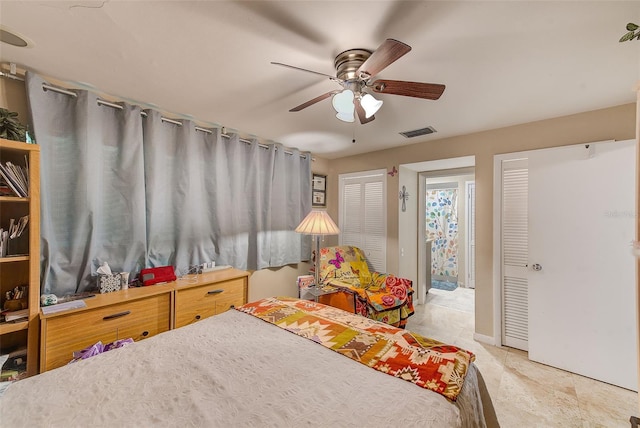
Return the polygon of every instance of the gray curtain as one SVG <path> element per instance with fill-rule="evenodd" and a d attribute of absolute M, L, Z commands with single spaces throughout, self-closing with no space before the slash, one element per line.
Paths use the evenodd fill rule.
<path fill-rule="evenodd" d="M 218 134 L 214 134 L 216 155 L 212 164 L 217 191 L 213 195 L 217 243 L 217 263 L 231 265 L 245 269 L 260 269 L 295 263 L 309 258 L 311 244 L 309 238 L 295 234 L 294 230 L 311 208 L 311 163 L 309 154 L 302 158 L 299 151 L 294 149 L 287 153 L 282 145 L 273 144 L 265 148 L 254 141 L 250 144 L 240 143 L 236 134 L 228 141 L 221 140 Z"/>
<path fill-rule="evenodd" d="M 148 248 L 147 257 L 149 266 L 173 265 L 181 273 L 186 273 L 190 265 L 195 265 L 215 260 L 215 253 L 211 206 L 208 202 L 211 194 L 215 192 L 215 183 L 207 176 L 211 174 L 206 159 L 211 159 L 212 143 L 203 137 L 208 134 L 195 130 L 195 126 L 190 121 L 183 121 L 181 126 L 170 122 L 163 121 L 159 112 L 147 110 L 147 117 L 143 119 L 144 141 L 144 164 L 146 187 Z"/>
<path fill-rule="evenodd" d="M 106 260 L 115 271 L 139 271 L 145 264 L 146 240 L 142 126 L 139 107 L 123 104 L 121 109 L 98 106 L 96 94 L 84 90 L 74 91 L 78 97 L 43 90 L 43 80 L 35 75 L 28 73 L 26 78 L 29 104 L 35 134 L 41 147 L 41 269 L 43 292 L 64 295 L 94 286 L 93 273 Z"/>
<path fill-rule="evenodd" d="M 114 271 L 129 271 L 134 275 L 143 267 L 173 265 L 179 275 L 187 272 L 190 266 L 212 261 L 252 270 L 286 265 L 308 259 L 311 240 L 292 231 L 311 209 L 311 157 L 275 144 L 265 147 L 254 141 L 247 144 L 234 135 L 225 139 L 216 128 L 207 133 L 197 129 L 193 122 L 185 120 L 178 125 L 163 120 L 159 112 L 148 110 L 143 118 L 139 108 L 121 102 L 122 110 L 98 105 L 96 96 L 86 91 L 76 91 L 77 97 L 42 90 L 43 79 L 27 73 L 27 89 L 36 140 L 41 146 L 42 261 L 43 291 L 62 295 L 94 287 L 95 268 L 106 260 Z"/>

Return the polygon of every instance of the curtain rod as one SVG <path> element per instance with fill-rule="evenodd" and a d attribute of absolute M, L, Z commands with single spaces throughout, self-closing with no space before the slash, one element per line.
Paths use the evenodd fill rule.
<path fill-rule="evenodd" d="M 3 72 L 5 71 L 0 71 L 0 77 L 3 77 L 19 81 L 24 82 L 25 80 L 24 78 L 15 74 L 9 73 Z"/>
<path fill-rule="evenodd" d="M 71 91 L 45 84 L 43 84 L 43 90 L 48 90 L 59 93 L 75 97 L 77 97 L 77 94 Z M 23 82 L 25 82 L 25 78 L 14 73 L 7 73 L 0 70 L 0 77 L 3 77 Z M 120 109 L 124 108 L 120 105 L 99 99 L 97 101 L 98 105 L 102 105 Z M 179 126 L 183 126 L 181 122 L 164 117 L 160 117 L 162 121 L 172 123 Z M 210 129 L 203 128 L 195 125 L 195 130 L 207 133 L 213 133 Z M 221 135 L 223 138 L 230 139 L 231 135 L 226 134 L 223 126 Z M 253 143 L 249 140 L 239 138 L 239 141 L 248 144 Z M 268 149 L 268 145 L 262 143 L 258 143 L 258 146 L 263 148 Z M 292 155 L 294 153 L 285 149 L 284 153 L 287 154 Z M 146 112 L 142 111 L 141 114 L 143 117 L 147 117 Z M 306 159 L 306 155 L 300 153 L 300 157 Z M 313 157 L 310 160 L 315 161 Z M 14 68 L 12 63 L 12 65 L 12 71 Z"/>
<path fill-rule="evenodd" d="M 97 104 L 114 108 L 120 109 L 124 108 L 121 105 L 109 102 L 101 99 L 97 99 Z M 183 126 L 182 122 L 161 116 L 161 121 L 174 124 L 178 126 Z M 195 125 L 195 130 L 211 134 L 213 132 L 212 130 L 196 126 Z M 223 126 L 221 136 L 224 138 L 230 139 L 231 135 L 225 134 Z M 240 138 L 239 137 L 239 141 L 251 145 L 252 141 Z M 267 149 L 270 147 L 266 144 L 258 143 L 259 147 Z M 148 116 L 146 112 L 141 111 L 141 116 L 146 117 Z M 293 152 L 285 150 L 284 153 L 286 154 L 293 155 Z M 306 155 L 300 153 L 300 157 L 301 157 L 306 159 Z"/>
<path fill-rule="evenodd" d="M 43 90 L 48 90 L 75 97 L 77 97 L 76 93 L 49 85 L 43 84 Z M 98 98 L 97 101 L 97 105 L 106 106 L 123 110 L 122 106 L 118 104 L 109 102 Z M 162 121 L 174 124 L 178 126 L 182 126 L 182 123 L 176 120 L 161 116 Z M 196 126 L 195 127 L 196 131 L 199 131 L 208 133 L 212 133 L 212 131 L 208 129 Z M 226 134 L 223 126 L 221 135 L 223 138 L 230 139 L 231 135 Z M 239 141 L 251 145 L 252 141 L 240 138 Z M 262 143 L 258 143 L 258 146 L 262 148 L 269 149 L 268 145 Z M 293 152 L 284 149 L 285 154 L 293 155 Z M 141 116 L 147 117 L 147 113 L 141 110 Z M 306 154 L 300 154 L 300 158 L 306 159 Z M 312 162 L 316 160 L 311 157 Z M 4 75 L 7 73 L 0 72 Z"/>

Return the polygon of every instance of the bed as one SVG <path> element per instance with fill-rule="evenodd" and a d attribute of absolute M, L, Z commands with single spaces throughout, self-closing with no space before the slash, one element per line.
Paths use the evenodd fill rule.
<path fill-rule="evenodd" d="M 291 427 L 306 426 L 341 427 L 354 426 L 491 427 L 499 426 L 482 377 L 473 361 L 473 354 L 382 323 L 314 302 L 289 298 L 266 298 L 224 313 L 12 384 L 0 398 L 0 412 L 3 426 L 46 426 L 57 427 L 92 426 L 193 426 L 202 427 L 229 426 Z M 437 363 L 426 381 L 419 376 L 426 354 Z M 419 362 L 411 368 L 399 369 L 401 359 Z"/>

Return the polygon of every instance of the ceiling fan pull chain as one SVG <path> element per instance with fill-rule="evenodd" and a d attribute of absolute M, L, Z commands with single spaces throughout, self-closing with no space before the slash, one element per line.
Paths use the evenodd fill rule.
<path fill-rule="evenodd" d="M 356 135 L 355 137 L 356 129 L 356 125 L 357 127 L 355 120 L 353 124 L 352 144 L 355 144 L 356 142 Z"/>

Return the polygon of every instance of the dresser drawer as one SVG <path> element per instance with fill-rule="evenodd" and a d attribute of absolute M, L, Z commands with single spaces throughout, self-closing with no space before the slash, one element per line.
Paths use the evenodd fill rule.
<path fill-rule="evenodd" d="M 239 306 L 246 303 L 246 278 L 239 278 L 231 280 L 218 282 L 176 291 L 175 327 L 177 328 L 191 323 L 223 312 L 227 310 L 232 306 Z"/>
<path fill-rule="evenodd" d="M 99 341 L 105 344 L 120 339 L 132 338 L 137 341 L 171 329 L 170 294 L 165 293 L 146 298 L 120 303 L 43 320 L 42 340 L 41 371 L 48 370 L 65 365 L 72 359 L 73 352 L 81 350 Z"/>

